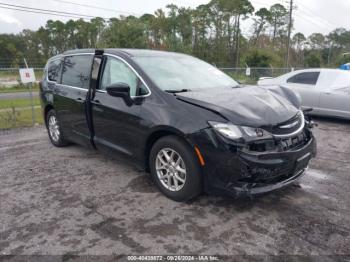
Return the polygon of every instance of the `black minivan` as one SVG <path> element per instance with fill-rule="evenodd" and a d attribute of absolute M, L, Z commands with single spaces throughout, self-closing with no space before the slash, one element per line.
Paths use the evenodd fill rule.
<path fill-rule="evenodd" d="M 232 196 L 253 195 L 268 192 L 293 183 L 305 173 L 310 159 L 316 155 L 316 142 L 311 130 L 312 125 L 301 109 L 299 96 L 287 88 L 277 87 L 272 91 L 253 86 L 242 86 L 226 74 L 209 64 L 189 55 L 169 52 L 129 49 L 86 49 L 67 51 L 48 60 L 40 89 L 43 113 L 49 137 L 53 145 L 60 147 L 72 142 L 110 153 L 119 153 L 132 158 L 134 162 L 148 170 L 159 189 L 168 197 L 177 201 L 189 200 L 202 192 L 215 193 L 225 193 Z"/>

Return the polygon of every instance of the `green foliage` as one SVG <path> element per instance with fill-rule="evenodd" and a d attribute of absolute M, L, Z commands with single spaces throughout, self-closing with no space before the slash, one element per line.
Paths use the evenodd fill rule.
<path fill-rule="evenodd" d="M 270 67 L 271 65 L 276 67 L 281 65 L 282 63 L 281 59 L 276 55 L 272 52 L 267 50 L 254 49 L 249 51 L 248 51 L 245 57 L 245 63 L 250 67 Z"/>
<path fill-rule="evenodd" d="M 31 109 L 26 109 L 28 108 L 22 109 L 14 107 L 6 111 L 0 111 L 0 130 L 3 129 L 15 128 L 22 127 L 27 127 L 32 126 L 32 113 Z M 36 122 L 40 124 L 43 124 L 43 119 L 40 107 L 35 109 L 35 114 Z"/>
<path fill-rule="evenodd" d="M 0 107 L 0 109 L 3 109 L 15 107 L 15 108 L 22 107 L 27 107 L 31 106 L 31 102 L 30 99 L 12 99 L 8 100 L 1 100 Z M 40 104 L 39 98 L 35 98 L 33 99 L 33 103 L 35 106 L 39 106 Z"/>
<path fill-rule="evenodd" d="M 315 68 L 319 68 L 321 65 L 321 59 L 319 55 L 315 53 L 311 53 L 307 55 L 305 59 L 305 65 L 308 67 Z"/>
<path fill-rule="evenodd" d="M 220 66 L 239 66 L 247 62 L 261 66 L 269 65 L 280 66 L 286 54 L 288 10 L 281 4 L 275 4 L 268 8 L 255 9 L 249 0 L 212 0 L 207 4 L 201 5 L 194 9 L 181 7 L 173 4 L 167 6 L 165 10 L 159 9 L 152 14 L 145 14 L 140 17 L 130 16 L 123 16 L 112 18 L 107 21 L 98 17 L 86 21 L 82 19 L 76 20 L 70 20 L 66 22 L 50 20 L 36 31 L 24 30 L 18 34 L 0 34 L 0 67 L 24 67 L 24 56 L 31 67 L 43 67 L 48 58 L 69 49 L 86 48 L 142 48 L 166 50 L 188 53 Z M 299 32 L 292 39 L 291 62 L 292 66 L 336 64 L 342 52 L 350 52 L 350 31 L 343 28 L 337 28 L 328 35 L 316 33 L 307 38 Z M 242 25 L 248 17 L 253 18 L 252 35 L 248 37 L 246 32 L 242 32 Z"/>

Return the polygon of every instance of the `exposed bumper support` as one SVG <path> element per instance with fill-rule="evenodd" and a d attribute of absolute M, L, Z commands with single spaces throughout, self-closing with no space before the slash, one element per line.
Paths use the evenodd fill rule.
<path fill-rule="evenodd" d="M 316 142 L 311 132 L 308 133 L 309 135 L 308 141 L 303 145 L 299 145 L 295 148 L 280 152 L 273 152 L 269 151 L 263 152 L 253 152 L 242 150 L 238 147 L 222 140 L 216 135 L 214 131 L 208 129 L 196 134 L 191 138 L 200 148 L 206 163 L 202 168 L 205 179 L 204 186 L 205 191 L 212 194 L 224 194 L 236 197 L 241 196 L 248 196 L 265 193 L 287 186 L 295 181 L 304 175 L 311 158 L 316 155 Z"/>

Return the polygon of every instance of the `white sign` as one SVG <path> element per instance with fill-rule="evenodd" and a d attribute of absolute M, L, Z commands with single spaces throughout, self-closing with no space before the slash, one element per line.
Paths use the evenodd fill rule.
<path fill-rule="evenodd" d="M 250 76 L 251 74 L 251 70 L 248 66 L 246 69 L 246 76 Z"/>
<path fill-rule="evenodd" d="M 26 68 L 24 69 L 19 69 L 20 76 L 22 84 L 23 83 L 31 83 L 36 81 L 36 80 L 33 68 Z"/>

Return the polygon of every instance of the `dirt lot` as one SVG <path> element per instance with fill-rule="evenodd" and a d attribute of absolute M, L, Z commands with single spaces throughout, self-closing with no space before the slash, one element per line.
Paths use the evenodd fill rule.
<path fill-rule="evenodd" d="M 233 200 L 222 197 L 202 196 L 189 203 L 176 203 L 162 196 L 151 183 L 148 175 L 119 158 L 112 158 L 78 146 L 70 146 L 62 149 L 54 148 L 49 142 L 46 132 L 43 127 L 2 132 L 0 138 L 0 254 L 25 255 L 40 254 L 61 255 L 63 259 L 73 255 L 160 254 L 281 255 L 350 255 L 350 122 L 317 119 L 319 126 L 314 130 L 318 141 L 318 156 L 313 161 L 306 175 L 301 181 L 301 187 L 295 186 L 251 200 L 247 199 Z"/>

